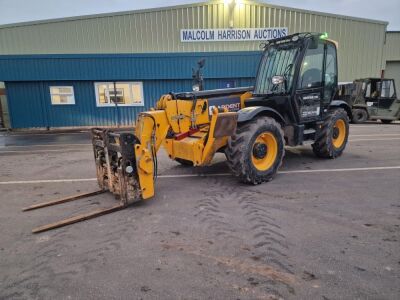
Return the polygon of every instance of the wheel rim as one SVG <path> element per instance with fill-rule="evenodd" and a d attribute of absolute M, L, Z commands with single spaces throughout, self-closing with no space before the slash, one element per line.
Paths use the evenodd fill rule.
<path fill-rule="evenodd" d="M 343 119 L 339 119 L 335 122 L 333 130 L 333 135 L 332 139 L 333 141 L 333 145 L 336 149 L 340 148 L 343 144 L 345 140 L 346 134 L 346 125 L 344 120 Z"/>
<path fill-rule="evenodd" d="M 276 159 L 278 152 L 278 145 L 277 141 L 275 137 L 272 133 L 268 132 L 264 132 L 257 137 L 253 145 L 252 150 L 252 163 L 259 171 L 263 171 L 267 170 L 272 167 Z"/>

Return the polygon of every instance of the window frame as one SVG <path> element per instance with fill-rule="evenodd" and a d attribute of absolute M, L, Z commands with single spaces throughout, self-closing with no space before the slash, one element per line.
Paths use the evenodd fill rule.
<path fill-rule="evenodd" d="M 330 103 L 331 100 L 334 96 L 338 86 L 338 66 L 337 47 L 334 43 L 330 42 L 325 42 L 324 45 L 323 69 L 323 81 L 322 85 L 324 90 L 323 91 L 323 102 L 328 103 L 326 102 Z M 327 65 L 328 61 L 328 55 L 332 55 L 333 59 L 332 64 L 333 62 L 333 74 L 334 72 L 333 82 L 327 82 L 326 79 L 327 71 L 327 67 L 329 67 L 329 65 Z M 330 95 L 326 93 L 329 87 L 333 88 L 332 89 Z M 331 50 L 332 52 L 329 51 Z"/>
<path fill-rule="evenodd" d="M 324 79 L 325 57 L 325 43 L 321 41 L 318 41 L 318 47 L 315 49 L 310 48 L 312 42 L 310 41 L 307 45 L 306 49 L 304 50 L 304 54 L 302 58 L 300 68 L 298 72 L 297 84 L 296 85 L 296 90 L 302 91 L 303 90 L 324 88 Z M 303 86 L 303 77 L 306 71 L 311 70 L 312 69 L 309 69 L 304 72 L 303 71 L 305 61 L 306 63 L 306 59 L 309 50 L 317 50 L 321 45 L 322 47 L 322 53 L 318 54 L 322 54 L 321 67 L 321 77 L 319 83 L 319 85 L 315 86 Z"/>
<path fill-rule="evenodd" d="M 69 86 L 63 85 L 65 86 L 49 86 L 49 90 L 50 98 L 51 105 L 75 105 L 76 103 L 74 88 L 75 87 L 71 85 Z M 67 95 L 72 96 L 72 101 L 67 103 L 54 103 L 53 100 L 53 95 L 59 95 L 57 96 L 63 95 Z M 71 88 L 72 93 L 57 93 L 53 94 L 51 90 L 55 88 L 59 89 L 66 88 Z"/>
<path fill-rule="evenodd" d="M 395 98 L 396 96 L 394 82 L 392 79 L 382 79 L 381 82 L 380 90 L 379 95 L 380 98 L 389 99 Z M 383 95 L 384 90 L 389 90 L 389 96 L 387 96 Z M 387 82 L 388 84 L 389 82 L 389 88 L 385 86 Z M 391 94 L 390 96 L 390 92 L 392 92 Z"/>
<path fill-rule="evenodd" d="M 95 93 L 96 101 L 96 107 L 102 108 L 105 107 L 115 107 L 116 105 L 115 103 L 109 102 L 111 103 L 104 104 L 100 103 L 100 100 L 98 87 L 101 85 L 107 85 L 128 84 L 129 86 L 129 95 L 133 100 L 133 93 L 132 89 L 133 85 L 138 84 L 139 84 L 140 88 L 141 96 L 141 103 L 123 104 L 117 103 L 118 108 L 119 107 L 143 107 L 144 105 L 144 95 L 143 82 L 141 81 L 103 81 L 101 82 L 94 82 Z"/>

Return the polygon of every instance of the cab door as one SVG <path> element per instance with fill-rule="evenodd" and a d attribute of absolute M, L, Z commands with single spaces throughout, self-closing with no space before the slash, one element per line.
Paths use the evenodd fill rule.
<path fill-rule="evenodd" d="M 367 104 L 368 114 L 372 117 L 378 115 L 379 101 L 379 96 L 378 98 L 379 92 L 379 82 L 371 79 L 371 80 L 365 82 L 364 97 L 366 106 Z"/>
<path fill-rule="evenodd" d="M 379 115 L 386 114 L 387 114 L 390 109 L 392 106 L 394 101 L 396 101 L 396 94 L 395 90 L 394 81 L 391 79 L 383 79 L 380 84 L 380 89 L 378 101 L 378 109 Z"/>
<path fill-rule="evenodd" d="M 324 89 L 323 84 L 323 74 L 325 46 L 323 40 L 313 41 L 310 40 L 303 59 L 298 77 L 297 87 L 295 96 L 299 109 L 299 113 L 300 123 L 305 123 L 314 121 L 320 119 L 321 109 L 321 104 L 324 97 L 323 93 Z"/>

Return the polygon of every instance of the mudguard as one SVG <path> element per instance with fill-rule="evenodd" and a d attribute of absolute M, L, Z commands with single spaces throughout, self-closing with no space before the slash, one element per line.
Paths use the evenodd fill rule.
<path fill-rule="evenodd" d="M 330 103 L 329 107 L 330 109 L 333 108 L 337 108 L 339 107 L 345 109 L 345 110 L 347 113 L 350 120 L 352 120 L 352 110 L 348 103 L 342 100 L 334 100 Z"/>
<path fill-rule="evenodd" d="M 252 107 L 247 107 L 242 109 L 238 111 L 238 123 L 243 122 L 245 122 L 251 120 L 260 115 L 262 115 L 272 117 L 282 124 L 285 124 L 285 120 L 281 114 L 274 109 L 269 107 L 261 106 L 250 106 Z"/>

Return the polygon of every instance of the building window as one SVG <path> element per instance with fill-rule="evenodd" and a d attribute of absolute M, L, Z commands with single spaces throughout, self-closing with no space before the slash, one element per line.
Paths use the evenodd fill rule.
<path fill-rule="evenodd" d="M 75 104 L 74 90 L 72 86 L 50 86 L 50 90 L 51 102 L 54 105 L 68 105 Z"/>
<path fill-rule="evenodd" d="M 143 82 L 99 82 L 95 84 L 96 98 L 96 102 L 98 107 L 108 107 L 117 105 L 120 106 L 144 106 L 143 91 Z"/>

